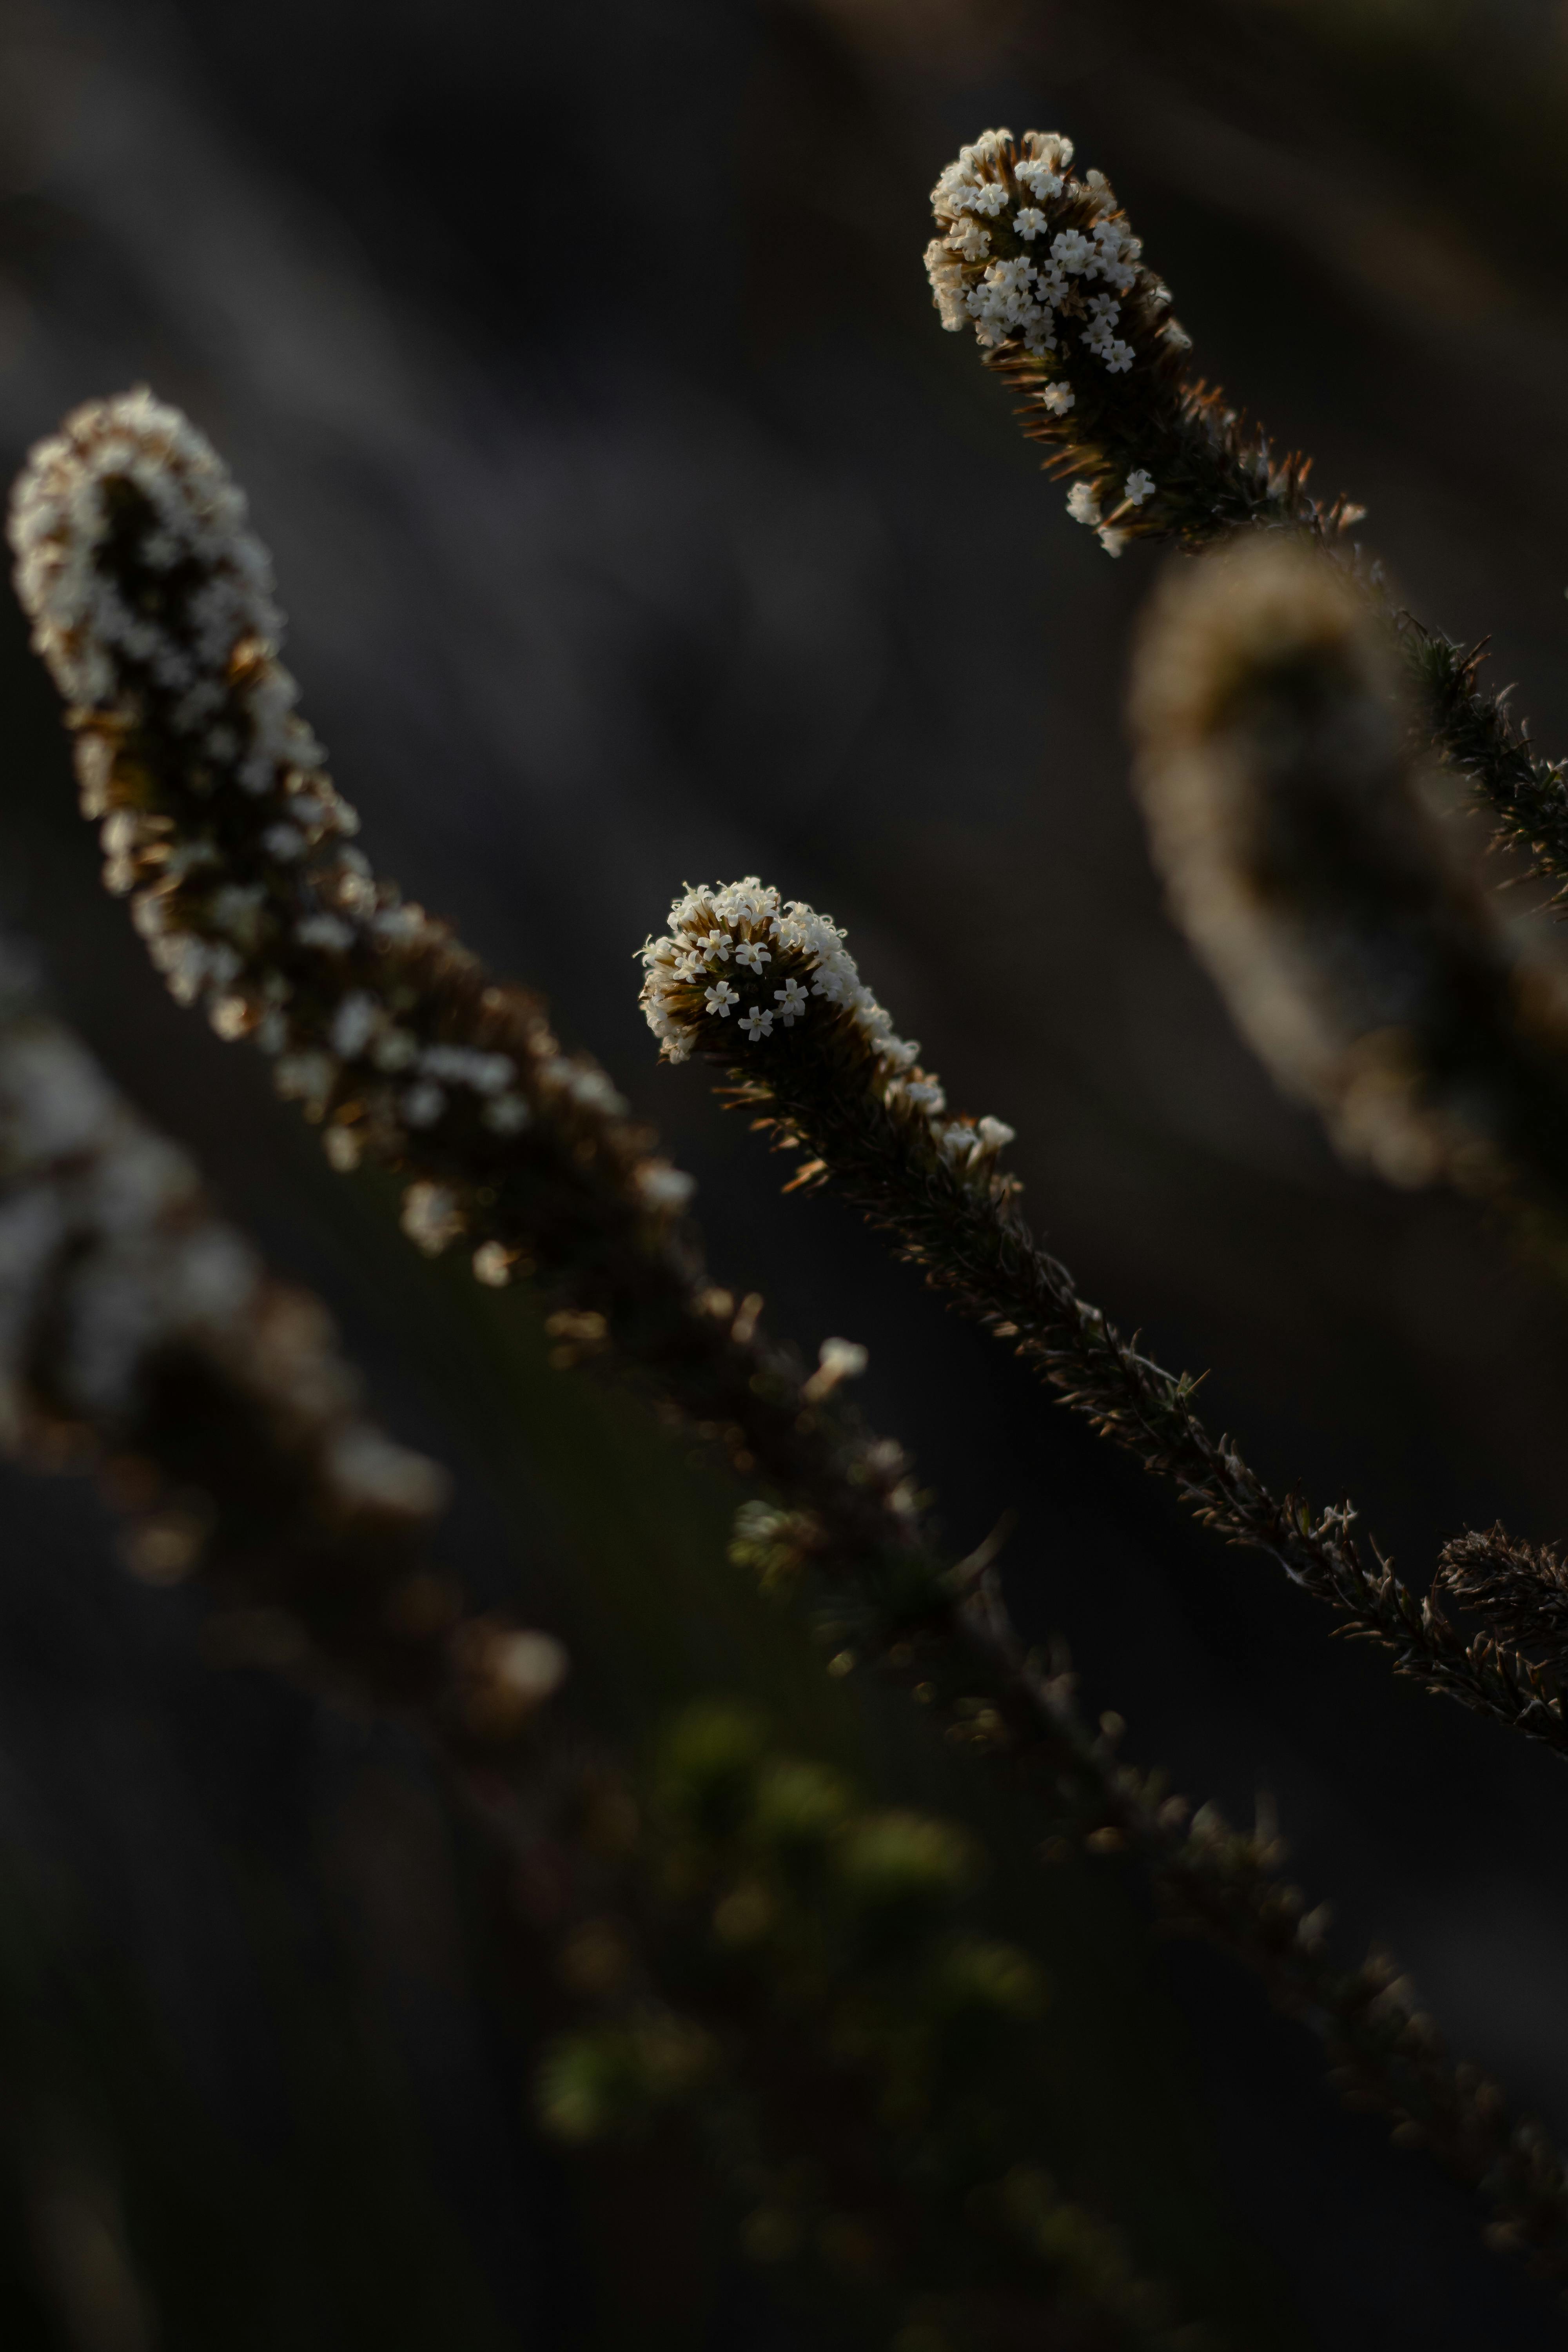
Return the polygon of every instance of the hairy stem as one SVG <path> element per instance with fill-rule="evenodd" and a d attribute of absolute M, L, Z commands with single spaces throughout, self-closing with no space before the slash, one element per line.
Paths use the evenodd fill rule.
<path fill-rule="evenodd" d="M 1557 1684 L 1517 1652 L 1485 1637 L 1466 1643 L 1436 1605 L 1403 1585 L 1373 1548 L 1364 1559 L 1351 1532 L 1354 1514 L 1348 1504 L 1314 1512 L 1297 1493 L 1275 1495 L 1226 1435 L 1215 1436 L 1193 1407 L 1196 1381 L 1155 1363 L 1079 1293 L 1068 1270 L 1038 1245 L 1017 1204 L 1016 1183 L 995 1167 L 1013 1129 L 993 1118 L 952 1118 L 940 1081 L 921 1067 L 861 981 L 837 929 L 812 909 L 750 879 L 719 891 L 697 890 L 675 904 L 671 933 L 645 949 L 644 1010 L 668 1059 L 698 1052 L 728 1068 L 728 1099 L 783 1147 L 809 1154 L 800 1181 L 832 1184 L 955 1307 L 1007 1343 L 1093 1426 L 1173 1485 L 1187 1508 L 1227 1540 L 1266 1552 L 1302 1588 L 1328 1602 L 1358 1634 L 1388 1649 L 1398 1670 L 1568 1755 L 1568 1718 Z M 787 1026 L 762 1026 L 768 997 L 794 1009 Z M 737 1003 L 755 991 L 753 1012 L 738 1015 L 721 974 L 734 970 Z"/>

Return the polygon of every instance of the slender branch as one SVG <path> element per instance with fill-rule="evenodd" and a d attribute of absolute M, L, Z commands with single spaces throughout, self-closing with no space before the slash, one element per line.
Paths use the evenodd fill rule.
<path fill-rule="evenodd" d="M 936 304 L 950 332 L 973 328 L 987 365 L 1017 397 L 1020 429 L 1046 448 L 1052 477 L 1071 479 L 1068 510 L 1117 555 L 1131 537 L 1173 541 L 1193 551 L 1242 528 L 1293 529 L 1309 534 L 1381 591 L 1380 573 L 1364 564 L 1346 536 L 1366 511 L 1341 497 L 1324 505 L 1307 492 L 1311 462 L 1296 453 L 1276 457 L 1268 439 L 1214 389 L 1184 373 L 1191 341 L 1172 315 L 1170 291 L 1142 260 L 1142 249 L 1103 173 L 1072 174 L 1073 143 L 1055 133 L 988 131 L 964 149 L 931 191 L 938 232 L 925 254 Z M 1568 884 L 1568 768 L 1536 755 L 1498 697 L 1477 686 L 1480 650 L 1467 650 L 1401 614 L 1401 641 L 1439 754 L 1468 780 L 1497 819 L 1499 835 L 1527 854 L 1536 876 Z"/>
<path fill-rule="evenodd" d="M 1068 1271 L 1037 1244 L 1016 1203 L 1016 1183 L 995 1166 L 1013 1131 L 999 1120 L 949 1118 L 944 1092 L 865 987 L 835 925 L 752 879 L 716 892 L 703 888 L 675 903 L 670 933 L 645 949 L 644 1009 L 668 1060 L 698 1052 L 728 1068 L 731 1099 L 782 1146 L 810 1154 L 797 1182 L 832 1182 L 952 1304 L 1009 1344 L 1098 1429 L 1173 1485 L 1184 1504 L 1226 1539 L 1268 1553 L 1300 1584 L 1392 1654 L 1396 1668 L 1568 1756 L 1568 1718 L 1557 1684 L 1513 1651 L 1485 1638 L 1467 1643 L 1439 1610 L 1398 1580 L 1373 1547 L 1364 1559 L 1350 1530 L 1355 1515 L 1348 1504 L 1314 1513 L 1298 1494 L 1274 1495 L 1226 1436 L 1215 1437 L 1194 1410 L 1194 1380 L 1159 1367 L 1078 1292 Z"/>
<path fill-rule="evenodd" d="M 1079 1796 L 1082 1823 L 1101 1822 L 1090 1838 L 1113 1850 L 1123 1842 L 1147 1864 L 1171 1927 L 1214 1941 L 1251 1966 L 1276 2006 L 1318 2032 L 1328 2050 L 1336 2086 L 1346 2102 L 1393 2119 L 1396 2145 L 1424 2147 L 1492 2210 L 1487 2239 L 1495 2251 L 1526 2252 L 1539 2275 L 1568 2279 L 1568 2170 L 1539 2124 L 1508 2117 L 1498 2088 L 1472 2066 L 1449 2060 L 1431 2018 L 1413 2007 L 1411 1985 L 1390 1958 L 1375 1950 L 1359 1969 L 1337 1970 L 1323 1950 L 1324 1914 L 1306 1911 L 1299 1893 L 1275 1877 L 1280 1850 L 1269 1830 L 1238 1835 L 1208 1807 L 1188 1821 L 1185 1801 L 1165 1796 L 1162 1777 L 1115 1766 L 1111 1754 L 1119 1723 L 1093 1740 L 1076 1716 L 1066 1682 L 1024 1654 L 1007 1622 L 994 1572 L 987 1571 L 968 1608 L 972 1636 L 1014 1680 L 1019 1701 L 1041 1727 L 1037 1748 L 1065 1801 Z"/>

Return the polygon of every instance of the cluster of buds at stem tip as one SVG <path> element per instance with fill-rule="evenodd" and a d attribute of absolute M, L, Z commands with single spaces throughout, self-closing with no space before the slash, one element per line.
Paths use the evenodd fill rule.
<path fill-rule="evenodd" d="M 368 1156 L 411 1175 L 405 1221 L 412 1237 L 432 1253 L 469 1234 L 480 1279 L 504 1284 L 521 1255 L 481 1213 L 502 1184 L 533 1195 L 539 1217 L 581 1218 L 584 1169 L 600 1212 L 652 1250 L 692 1192 L 690 1180 L 652 1155 L 609 1078 L 587 1056 L 562 1055 L 537 1003 L 519 989 L 494 987 L 446 928 L 374 874 L 353 841 L 359 821 L 326 775 L 321 750 L 295 711 L 296 685 L 276 657 L 282 629 L 266 552 L 247 528 L 245 499 L 210 446 L 183 415 L 142 391 L 80 408 L 33 452 L 15 490 L 10 523 L 18 592 L 40 652 L 68 704 L 84 814 L 100 823 L 107 887 L 130 897 L 135 924 L 176 999 L 203 1005 L 220 1036 L 251 1039 L 273 1059 L 277 1087 L 322 1125 L 329 1160 L 345 1171 Z"/>
<path fill-rule="evenodd" d="M 1421 796 L 1395 646 L 1384 618 L 1339 567 L 1295 539 L 1251 538 L 1170 575 L 1151 608 L 1132 698 L 1142 795 L 1173 911 L 1224 992 L 1236 1021 L 1283 1087 L 1318 1108 L 1341 1148 L 1401 1185 L 1446 1179 L 1469 1191 L 1524 1192 L 1542 1203 L 1568 1202 L 1568 1002 L 1554 972 L 1522 957 Z"/>
<path fill-rule="evenodd" d="M 15 954 L 0 948 L 0 1451 L 42 1467 L 95 1466 L 126 1523 L 125 1553 L 135 1574 L 163 1587 L 196 1576 L 225 1606 L 206 1629 L 216 1656 L 281 1665 L 384 1705 L 417 1709 L 458 1744 L 510 1737 L 565 1676 L 566 1654 L 549 1634 L 464 1616 L 458 1587 L 429 1558 L 429 1538 L 446 1503 L 447 1479 L 437 1464 L 393 1441 L 367 1416 L 325 1310 L 309 1293 L 273 1279 L 245 1238 L 216 1216 L 189 1160 L 121 1099 L 80 1043 L 41 1008 Z"/>
<path fill-rule="evenodd" d="M 861 980 L 840 928 L 800 900 L 783 902 L 777 890 L 752 876 L 731 885 L 689 890 L 672 904 L 668 933 L 644 945 L 643 1008 L 665 1059 L 681 1063 L 695 1052 L 727 1064 L 784 1105 L 800 1092 L 876 1108 L 918 1162 L 936 1164 L 989 1189 L 1016 1190 L 1015 1181 L 996 1174 L 996 1154 L 1014 1139 L 1014 1130 L 995 1118 L 952 1118 L 938 1076 L 920 1065 L 920 1045 L 895 1034 L 890 1017 Z"/>
<path fill-rule="evenodd" d="M 1073 143 L 1059 133 L 985 131 L 941 173 L 931 197 L 939 234 L 926 248 L 926 266 L 944 328 L 973 331 L 989 363 L 1021 397 L 1020 420 L 1027 436 L 1047 446 L 1057 476 L 1072 478 L 1068 510 L 1117 555 L 1129 537 L 1176 538 L 1194 545 L 1245 522 L 1289 521 L 1332 537 L 1363 513 L 1342 500 L 1322 509 L 1306 493 L 1307 463 L 1293 455 L 1276 460 L 1262 435 L 1249 432 L 1219 395 L 1184 376 L 1190 340 L 1171 313 L 1171 291 L 1142 260 L 1142 249 L 1103 173 L 1073 174 Z"/>

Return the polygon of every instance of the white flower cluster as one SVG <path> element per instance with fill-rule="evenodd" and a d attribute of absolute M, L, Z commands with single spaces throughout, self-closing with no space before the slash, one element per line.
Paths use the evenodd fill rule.
<path fill-rule="evenodd" d="M 863 982 L 839 927 L 802 901 L 783 902 L 777 890 L 753 876 L 725 887 L 689 889 L 671 908 L 669 931 L 644 945 L 643 1009 L 665 1060 L 682 1063 L 697 1048 L 721 1051 L 732 1034 L 757 1047 L 800 1024 L 808 1038 L 816 1024 L 847 1024 L 869 1069 L 871 1089 L 889 1108 L 906 1108 L 921 1114 L 940 1155 L 956 1167 L 984 1170 L 1015 1134 L 1004 1122 L 987 1117 L 975 1123 L 948 1118 L 944 1090 L 935 1076 L 919 1068 L 920 1045 L 895 1034 L 890 1016 Z"/>
<path fill-rule="evenodd" d="M 58 435 L 36 446 L 18 480 L 9 520 L 18 594 L 34 621 L 34 641 L 70 702 L 88 709 L 115 706 L 139 677 L 165 698 L 167 723 L 251 793 L 266 793 L 289 769 L 317 765 L 325 756 L 295 712 L 296 684 L 275 661 L 259 657 L 231 677 L 231 659 L 242 646 L 270 656 L 283 635 L 267 552 L 246 527 L 246 499 L 208 444 L 184 415 L 142 389 L 75 410 Z M 128 485 L 156 518 L 135 549 L 138 566 L 170 586 L 165 611 L 154 598 L 128 602 L 114 574 L 115 535 L 121 525 L 120 499 Z M 191 568 L 201 577 L 195 593 L 183 593 Z"/>
<path fill-rule="evenodd" d="M 1027 132 L 1016 146 L 1006 130 L 986 131 L 942 172 L 931 197 L 941 233 L 926 249 L 926 265 L 943 325 L 954 332 L 970 324 L 985 349 L 1016 341 L 1032 358 L 1058 352 L 1070 326 L 1079 344 L 1114 375 L 1129 372 L 1134 348 L 1117 333 L 1123 297 L 1137 283 L 1141 245 L 1117 213 L 1114 195 L 1101 174 L 1091 172 L 1081 181 L 1068 175 L 1074 152 L 1070 141 L 1056 133 Z M 1063 382 L 1042 394 L 1053 414 L 1062 415 L 1075 404 L 1071 387 Z M 1052 229 L 1052 206 L 1069 199 L 1077 225 Z"/>

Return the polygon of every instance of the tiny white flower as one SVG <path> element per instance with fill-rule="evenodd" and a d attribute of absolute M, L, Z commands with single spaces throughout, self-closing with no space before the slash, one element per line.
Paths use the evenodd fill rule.
<path fill-rule="evenodd" d="M 781 1007 L 779 1017 L 786 1028 L 790 1027 L 797 1018 L 803 1017 L 809 1006 L 809 997 L 805 989 L 793 978 L 785 982 L 785 986 L 773 992 L 775 1001 Z"/>
<path fill-rule="evenodd" d="M 1060 231 L 1054 239 L 1050 249 L 1052 257 L 1068 276 L 1081 274 L 1094 257 L 1093 249 L 1087 238 L 1076 230 Z"/>
<path fill-rule="evenodd" d="M 973 220 L 964 220 L 950 232 L 948 242 L 951 247 L 965 260 L 973 263 L 984 258 L 990 252 L 990 233 Z"/>
<path fill-rule="evenodd" d="M 329 1055 L 317 1052 L 283 1055 L 275 1065 L 274 1080 L 276 1090 L 283 1099 L 299 1099 L 308 1103 L 324 1101 L 335 1082 L 338 1066 Z"/>
<path fill-rule="evenodd" d="M 696 1190 L 695 1179 L 663 1160 L 650 1160 L 640 1163 L 635 1180 L 638 1192 L 646 1205 L 654 1210 L 679 1211 L 687 1205 Z"/>
<path fill-rule="evenodd" d="M 989 181 L 982 184 L 974 189 L 971 200 L 972 209 L 989 217 L 994 217 L 1005 209 L 1009 200 L 1005 184 L 1000 181 Z"/>
<path fill-rule="evenodd" d="M 1041 402 L 1051 414 L 1060 416 L 1069 412 L 1076 404 L 1076 395 L 1068 383 L 1059 381 L 1045 387 L 1038 395 Z"/>
<path fill-rule="evenodd" d="M 251 1007 L 245 998 L 236 995 L 221 996 L 210 1005 L 208 1016 L 210 1024 L 216 1034 L 226 1042 L 234 1042 L 245 1034 L 251 1023 Z"/>
<path fill-rule="evenodd" d="M 1026 292 L 1035 277 L 1034 268 L 1026 258 L 1019 257 L 1015 259 L 995 262 L 985 271 L 985 282 L 1005 299 Z"/>
<path fill-rule="evenodd" d="M 740 992 L 721 978 L 705 992 L 705 1003 L 707 1011 L 722 1018 L 728 1018 L 731 1007 L 740 1001 Z"/>
<path fill-rule="evenodd" d="M 527 1101 L 516 1094 L 505 1093 L 489 1100 L 481 1114 L 482 1123 L 493 1132 L 503 1136 L 516 1134 L 527 1127 L 531 1121 L 531 1112 Z"/>
<path fill-rule="evenodd" d="M 502 1287 L 510 1284 L 514 1256 L 503 1245 L 493 1240 L 481 1244 L 474 1253 L 472 1265 L 475 1277 L 485 1286 Z"/>
<path fill-rule="evenodd" d="M 426 919 L 423 908 L 416 904 L 410 903 L 384 908 L 373 917 L 372 928 L 380 938 L 395 944 L 411 944 L 418 940 L 426 928 Z"/>
<path fill-rule="evenodd" d="M 447 1106 L 447 1097 L 442 1088 L 432 1082 L 421 1081 L 405 1091 L 399 1106 L 403 1118 L 411 1128 L 421 1129 L 432 1126 L 439 1119 Z"/>
<path fill-rule="evenodd" d="M 1153 494 L 1155 484 L 1152 477 L 1145 468 L 1137 468 L 1127 479 L 1124 491 L 1125 499 L 1135 507 L 1141 506 Z"/>
<path fill-rule="evenodd" d="M 1100 515 L 1100 505 L 1098 491 L 1089 482 L 1077 481 L 1069 488 L 1067 499 L 1068 512 L 1074 520 L 1089 527 L 1098 526 Z"/>
<path fill-rule="evenodd" d="M 392 1027 L 384 1030 L 372 1049 L 372 1059 L 378 1069 L 389 1073 L 395 1073 L 411 1066 L 417 1058 L 419 1050 L 416 1038 L 405 1029 Z"/>
<path fill-rule="evenodd" d="M 629 1105 L 603 1070 L 567 1064 L 565 1067 L 564 1086 L 574 1100 L 583 1107 L 608 1117 L 623 1117 L 629 1111 Z"/>
<path fill-rule="evenodd" d="M 335 917 L 326 913 L 305 917 L 295 925 L 295 936 L 300 944 L 338 952 L 343 951 L 353 944 L 354 935 L 350 926 Z"/>
<path fill-rule="evenodd" d="M 462 1230 L 462 1217 L 454 1194 L 448 1189 L 429 1181 L 418 1181 L 409 1186 L 404 1197 L 401 1222 L 405 1234 L 426 1255 L 439 1255 Z"/>
<path fill-rule="evenodd" d="M 703 957 L 717 957 L 721 962 L 729 960 L 733 942 L 728 929 L 721 925 L 710 934 L 696 940 L 696 951 Z"/>
<path fill-rule="evenodd" d="M 367 992 L 352 992 L 343 999 L 333 1016 L 329 1034 L 334 1053 L 345 1059 L 353 1059 L 360 1055 L 370 1041 L 381 1019 L 381 1009 L 375 998 Z"/>
<path fill-rule="evenodd" d="M 868 1361 L 868 1351 L 863 1346 L 839 1338 L 828 1338 L 822 1342 L 819 1351 L 819 1368 L 803 1386 L 802 1396 L 809 1405 L 819 1402 L 845 1380 L 856 1378 L 863 1373 Z"/>
<path fill-rule="evenodd" d="M 1043 159 L 1021 160 L 1016 167 L 1015 175 L 1018 183 L 1042 205 L 1062 194 L 1065 182 Z"/>
<path fill-rule="evenodd" d="M 1027 243 L 1046 230 L 1047 223 L 1046 215 L 1035 205 L 1020 207 L 1015 217 L 1015 226 L 1017 232 Z"/>
<path fill-rule="evenodd" d="M 735 959 L 738 966 L 745 966 L 760 976 L 763 965 L 773 960 L 771 952 L 755 942 L 746 941 L 738 945 L 735 951 Z"/>
<path fill-rule="evenodd" d="M 773 1013 L 754 1005 L 742 1019 L 739 1025 L 752 1042 L 772 1033 Z"/>

